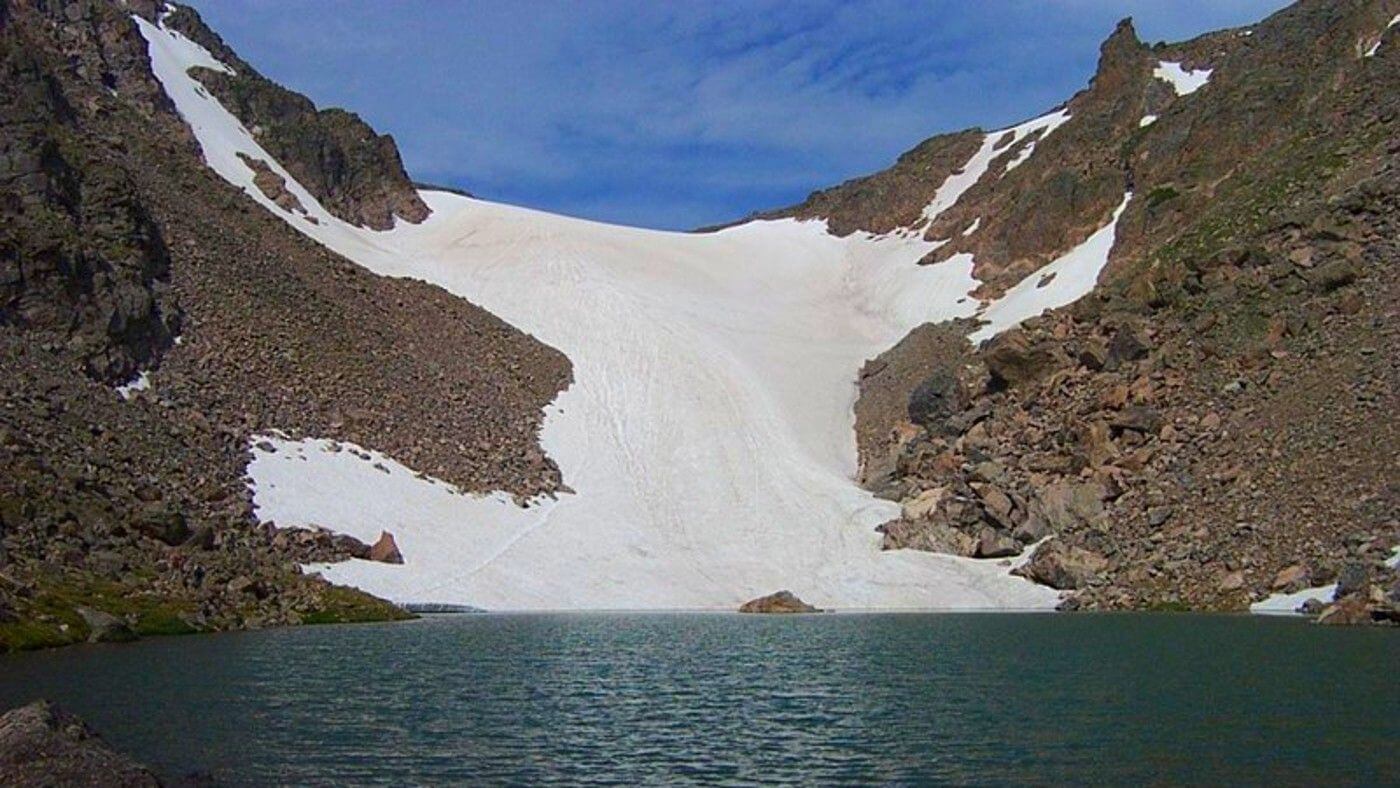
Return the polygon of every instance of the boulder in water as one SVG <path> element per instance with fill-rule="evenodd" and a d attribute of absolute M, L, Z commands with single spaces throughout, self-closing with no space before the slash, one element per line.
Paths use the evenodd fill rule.
<path fill-rule="evenodd" d="M 767 613 L 771 614 L 804 613 L 811 613 L 820 612 L 819 609 L 804 602 L 791 592 L 786 590 L 782 590 L 772 594 L 757 598 L 743 604 L 738 611 L 742 613 Z"/>

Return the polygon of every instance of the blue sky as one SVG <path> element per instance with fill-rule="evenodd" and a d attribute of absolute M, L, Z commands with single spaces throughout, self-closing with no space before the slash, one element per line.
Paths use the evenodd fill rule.
<path fill-rule="evenodd" d="M 1178 40 L 1217 28 L 1252 22 L 1287 4 L 1278 0 L 968 0 L 631 1 L 334 2 L 330 0 L 195 0 L 192 4 L 239 53 L 266 75 L 326 106 L 344 106 L 396 138 L 410 173 L 418 180 L 460 187 L 490 199 L 631 225 L 681 229 L 735 219 L 752 211 L 795 203 L 812 191 L 886 166 L 900 153 L 936 133 L 974 126 L 995 128 L 1038 114 L 1083 87 L 1094 70 L 1099 45 L 1119 18 L 1132 16 L 1144 41 Z"/>

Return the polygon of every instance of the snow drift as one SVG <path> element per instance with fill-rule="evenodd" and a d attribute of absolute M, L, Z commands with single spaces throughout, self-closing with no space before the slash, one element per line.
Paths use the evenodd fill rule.
<path fill-rule="evenodd" d="M 574 364 L 575 383 L 547 408 L 541 441 L 574 492 L 518 506 L 504 495 L 468 496 L 377 454 L 342 451 L 329 441 L 271 439 L 276 451 L 256 450 L 250 469 L 258 515 L 284 526 L 318 524 L 369 540 L 391 530 L 406 560 L 403 566 L 354 561 L 316 568 L 329 578 L 402 602 L 466 604 L 489 609 L 729 608 L 784 587 L 817 606 L 855 608 L 1046 608 L 1057 602 L 1056 592 L 1008 575 L 1006 564 L 907 551 L 881 552 L 875 526 L 898 515 L 898 507 L 857 488 L 852 409 L 857 368 L 922 323 L 972 315 L 972 257 L 963 254 L 934 267 L 915 264 L 935 246 L 911 233 L 836 238 L 820 222 L 758 221 L 711 234 L 668 233 L 604 225 L 437 192 L 422 193 L 433 212 L 426 222 L 378 233 L 349 225 L 329 214 L 186 70 L 193 66 L 227 68 L 177 32 L 138 19 L 159 80 L 196 135 L 210 167 L 308 236 L 378 274 L 425 279 L 480 305 L 564 352 Z M 1064 263 L 1077 291 L 1087 289 L 1112 244 L 1112 224 Z M 260 192 L 240 154 L 267 162 L 307 210 L 288 214 Z M 1063 302 L 1059 287 L 1010 293 L 994 330 Z M 924 214 L 930 219 L 986 173 L 992 147 L 986 144 Z M 1016 137 L 1049 133 L 1068 117 L 1062 110 L 1015 128 Z"/>

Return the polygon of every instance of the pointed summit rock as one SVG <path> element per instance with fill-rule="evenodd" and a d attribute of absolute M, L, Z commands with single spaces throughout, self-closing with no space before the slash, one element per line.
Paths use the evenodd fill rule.
<path fill-rule="evenodd" d="M 380 537 L 369 549 L 368 559 L 377 562 L 396 564 L 403 564 L 404 560 L 392 534 L 383 530 Z"/>

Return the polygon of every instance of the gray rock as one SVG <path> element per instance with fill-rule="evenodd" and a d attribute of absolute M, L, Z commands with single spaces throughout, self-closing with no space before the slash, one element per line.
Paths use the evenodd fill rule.
<path fill-rule="evenodd" d="M 1335 598 L 1340 599 L 1346 596 L 1356 593 L 1365 589 L 1369 582 L 1369 571 L 1365 564 L 1353 561 L 1345 564 L 1338 576 Z"/>
<path fill-rule="evenodd" d="M 1019 542 L 1027 544 L 1039 541 L 1050 533 L 1043 516 L 1037 512 L 1029 514 L 1013 531 L 1012 536 Z"/>
<path fill-rule="evenodd" d="M 159 786 L 160 782 L 151 771 L 128 757 L 114 751 L 103 742 L 100 737 L 78 718 L 64 712 L 45 701 L 37 701 L 0 715 L 0 783 L 9 786 L 116 786 L 120 787 Z"/>
<path fill-rule="evenodd" d="M 984 528 L 980 534 L 977 543 L 975 556 L 981 558 L 1000 558 L 1018 555 L 1022 551 L 1019 543 L 1009 535 L 990 528 Z"/>
<path fill-rule="evenodd" d="M 88 641 L 92 643 L 107 642 L 128 642 L 137 639 L 137 635 L 130 628 L 124 620 L 103 611 L 81 606 L 75 609 L 90 629 Z"/>
<path fill-rule="evenodd" d="M 1108 494 L 1101 484 L 1093 482 L 1073 482 L 1063 481 L 1051 484 L 1038 491 L 1035 505 L 1052 531 L 1061 532 L 1080 526 L 1098 524 L 1104 516 L 1103 501 Z"/>

